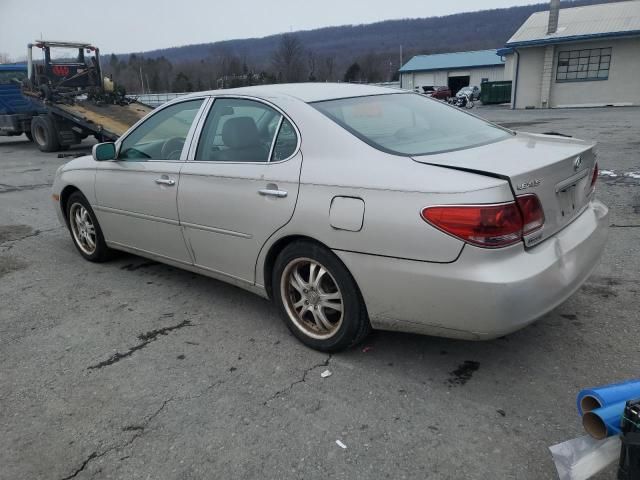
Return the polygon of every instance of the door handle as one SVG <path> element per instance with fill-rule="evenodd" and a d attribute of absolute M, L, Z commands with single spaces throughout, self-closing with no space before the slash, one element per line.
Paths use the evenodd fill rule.
<path fill-rule="evenodd" d="M 175 181 L 171 179 L 162 177 L 155 180 L 156 183 L 162 185 L 166 185 L 171 186 L 175 185 Z"/>
<path fill-rule="evenodd" d="M 258 190 L 258 193 L 263 196 L 272 196 L 276 197 L 281 198 L 287 197 L 288 193 L 289 192 L 283 190 L 264 188 L 266 189 L 262 189 Z"/>

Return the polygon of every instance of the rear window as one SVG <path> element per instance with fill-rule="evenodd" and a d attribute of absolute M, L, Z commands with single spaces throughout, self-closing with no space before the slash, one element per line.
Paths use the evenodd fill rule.
<path fill-rule="evenodd" d="M 499 141 L 509 137 L 511 133 L 503 129 L 437 101 L 415 94 L 387 94 L 326 101 L 311 103 L 315 108 L 362 140 L 380 150 L 395 154 L 417 156 L 469 148 Z"/>
<path fill-rule="evenodd" d="M 26 79 L 26 71 L 4 71 L 0 71 L 0 85 L 10 85 L 8 84 L 20 85 L 22 81 Z"/>

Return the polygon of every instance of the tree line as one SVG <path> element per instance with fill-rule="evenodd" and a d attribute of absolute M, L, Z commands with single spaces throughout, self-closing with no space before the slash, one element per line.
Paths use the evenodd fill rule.
<path fill-rule="evenodd" d="M 130 54 L 127 58 L 113 54 L 102 62 L 104 72 L 112 77 L 115 82 L 129 93 L 147 93 L 186 92 L 274 83 L 323 82 L 341 81 L 367 83 L 397 80 L 397 65 L 389 69 L 388 56 L 370 52 L 355 59 L 344 68 L 335 55 L 319 54 L 305 47 L 298 36 L 294 34 L 283 34 L 269 59 L 259 63 L 225 48 L 212 48 L 207 56 L 198 60 L 170 61 L 164 56 L 149 58 L 140 54 Z"/>

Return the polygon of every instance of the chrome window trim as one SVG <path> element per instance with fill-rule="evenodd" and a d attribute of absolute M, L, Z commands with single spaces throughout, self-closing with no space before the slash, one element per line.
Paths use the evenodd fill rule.
<path fill-rule="evenodd" d="M 119 162 L 135 161 L 136 162 L 162 162 L 183 163 L 186 161 L 189 149 L 188 146 L 191 142 L 195 131 L 195 127 L 201 118 L 209 97 L 205 95 L 186 98 L 180 97 L 153 110 L 148 114 L 137 122 L 124 134 L 115 141 L 116 157 L 114 161 Z M 176 160 L 137 159 L 118 159 L 117 157 L 120 153 L 120 149 L 123 142 L 140 126 L 147 120 L 165 109 L 181 103 L 184 103 L 198 100 L 203 101 L 190 127 L 185 139 L 185 143 L 181 152 L 180 159 Z"/>
<path fill-rule="evenodd" d="M 261 98 L 246 95 L 228 94 L 230 95 L 221 94 L 209 96 L 211 101 L 207 109 L 203 114 L 197 130 L 194 134 L 193 143 L 188 155 L 186 162 L 201 164 L 234 164 L 257 165 L 269 165 L 282 163 L 288 161 L 297 156 L 300 151 L 301 145 L 301 134 L 299 129 L 293 120 L 281 108 L 270 102 Z M 283 117 L 287 119 L 294 129 L 297 139 L 296 147 L 291 155 L 285 159 L 276 162 L 272 162 L 270 157 L 266 162 L 221 161 L 201 160 L 195 160 L 195 156 L 197 148 L 206 119 L 213 108 L 217 99 L 228 99 L 251 100 L 265 105 L 273 109 Z M 274 135 L 274 139 L 276 138 L 279 130 Z"/>

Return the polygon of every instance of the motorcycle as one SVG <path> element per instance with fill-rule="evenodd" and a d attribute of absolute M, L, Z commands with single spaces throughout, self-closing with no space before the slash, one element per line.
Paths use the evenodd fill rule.
<path fill-rule="evenodd" d="M 462 93 L 450 98 L 449 101 L 450 104 L 459 108 L 465 108 L 470 109 L 474 107 L 474 103 L 472 99 L 470 94 L 466 93 Z"/>

